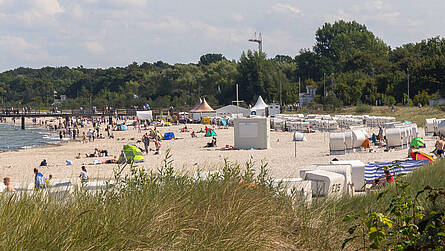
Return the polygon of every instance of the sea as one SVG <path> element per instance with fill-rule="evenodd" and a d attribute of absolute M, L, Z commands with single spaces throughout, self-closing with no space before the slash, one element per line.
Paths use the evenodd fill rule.
<path fill-rule="evenodd" d="M 50 132 L 44 129 L 32 127 L 28 127 L 24 130 L 21 129 L 20 126 L 5 124 L 0 124 L 0 152 L 7 151 L 11 151 L 23 149 L 28 149 L 42 146 L 52 144 L 56 144 L 60 142 L 58 135 Z"/>

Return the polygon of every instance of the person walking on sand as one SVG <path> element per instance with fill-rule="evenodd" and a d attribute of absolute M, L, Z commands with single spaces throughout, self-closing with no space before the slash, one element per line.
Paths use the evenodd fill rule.
<path fill-rule="evenodd" d="M 148 153 L 150 140 L 147 134 L 148 133 L 145 133 L 142 139 L 142 141 L 144 145 L 145 152 Z"/>
<path fill-rule="evenodd" d="M 34 168 L 35 180 L 35 190 L 37 190 L 41 189 L 46 188 L 46 183 L 43 174 L 39 172 L 37 168 Z"/>
<path fill-rule="evenodd" d="M 88 141 L 91 142 L 92 136 L 92 132 L 90 128 L 88 131 Z"/>
<path fill-rule="evenodd" d="M 81 180 L 82 186 L 84 186 L 88 181 L 88 174 L 85 166 L 83 166 L 82 165 L 81 170 L 79 177 Z"/>

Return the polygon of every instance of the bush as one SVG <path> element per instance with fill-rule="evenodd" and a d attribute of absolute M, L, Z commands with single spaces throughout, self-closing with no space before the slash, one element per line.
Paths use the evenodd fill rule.
<path fill-rule="evenodd" d="M 412 100 L 414 105 L 422 104 L 420 105 L 425 106 L 429 104 L 429 101 L 430 97 L 426 91 L 424 89 L 421 93 L 420 90 L 417 95 L 414 96 L 413 100 Z"/>
<path fill-rule="evenodd" d="M 371 113 L 372 111 L 372 107 L 368 105 L 362 104 L 358 105 L 355 109 L 355 112 L 359 114 L 367 113 Z"/>

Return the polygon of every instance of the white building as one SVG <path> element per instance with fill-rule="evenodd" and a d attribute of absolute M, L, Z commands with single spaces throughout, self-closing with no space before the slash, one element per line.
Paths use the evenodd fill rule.
<path fill-rule="evenodd" d="M 308 104 L 313 101 L 314 98 L 316 94 L 316 87 L 314 86 L 307 86 L 306 88 L 307 92 L 305 93 L 299 93 L 299 106 L 301 107 Z"/>
<path fill-rule="evenodd" d="M 231 117 L 236 114 L 241 114 L 241 116 L 246 117 L 248 117 L 250 114 L 250 110 L 245 108 L 234 105 L 228 105 L 226 106 L 225 106 L 216 110 L 216 113 L 218 117 Z"/>
<path fill-rule="evenodd" d="M 273 103 L 268 105 L 268 115 L 270 116 L 274 116 L 281 113 L 281 109 L 279 104 Z"/>

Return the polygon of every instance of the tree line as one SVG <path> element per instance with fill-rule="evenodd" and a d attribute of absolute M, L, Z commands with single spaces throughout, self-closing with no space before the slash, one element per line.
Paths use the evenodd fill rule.
<path fill-rule="evenodd" d="M 430 98 L 445 96 L 445 39 L 438 37 L 426 39 L 417 43 L 409 43 L 393 49 L 361 24 L 354 22 L 338 21 L 334 23 L 326 23 L 315 32 L 315 43 L 313 47 L 300 50 L 296 56 L 278 55 L 269 59 L 266 54 L 252 51 L 243 52 L 238 60 L 228 60 L 221 54 L 204 54 L 197 63 L 171 65 L 161 61 L 150 63 L 133 63 L 125 67 L 113 67 L 106 69 L 88 69 L 81 66 L 75 68 L 63 67 L 45 67 L 40 69 L 22 68 L 0 73 L 0 106 L 30 106 L 34 108 L 50 107 L 54 101 L 54 91 L 67 96 L 67 100 L 60 105 L 65 108 L 75 108 L 97 106 L 128 107 L 134 105 L 142 106 L 147 103 L 153 108 L 166 108 L 172 106 L 183 109 L 193 106 L 200 97 L 206 97 L 209 104 L 216 107 L 231 104 L 235 99 L 235 85 L 239 84 L 239 98 L 244 101 L 244 105 L 253 104 L 260 94 L 269 103 L 293 104 L 298 101 L 300 89 L 304 93 L 306 85 L 317 86 L 317 95 L 313 103 L 336 107 L 362 104 L 377 105 L 387 105 L 402 104 L 408 105 L 427 104 Z"/>

